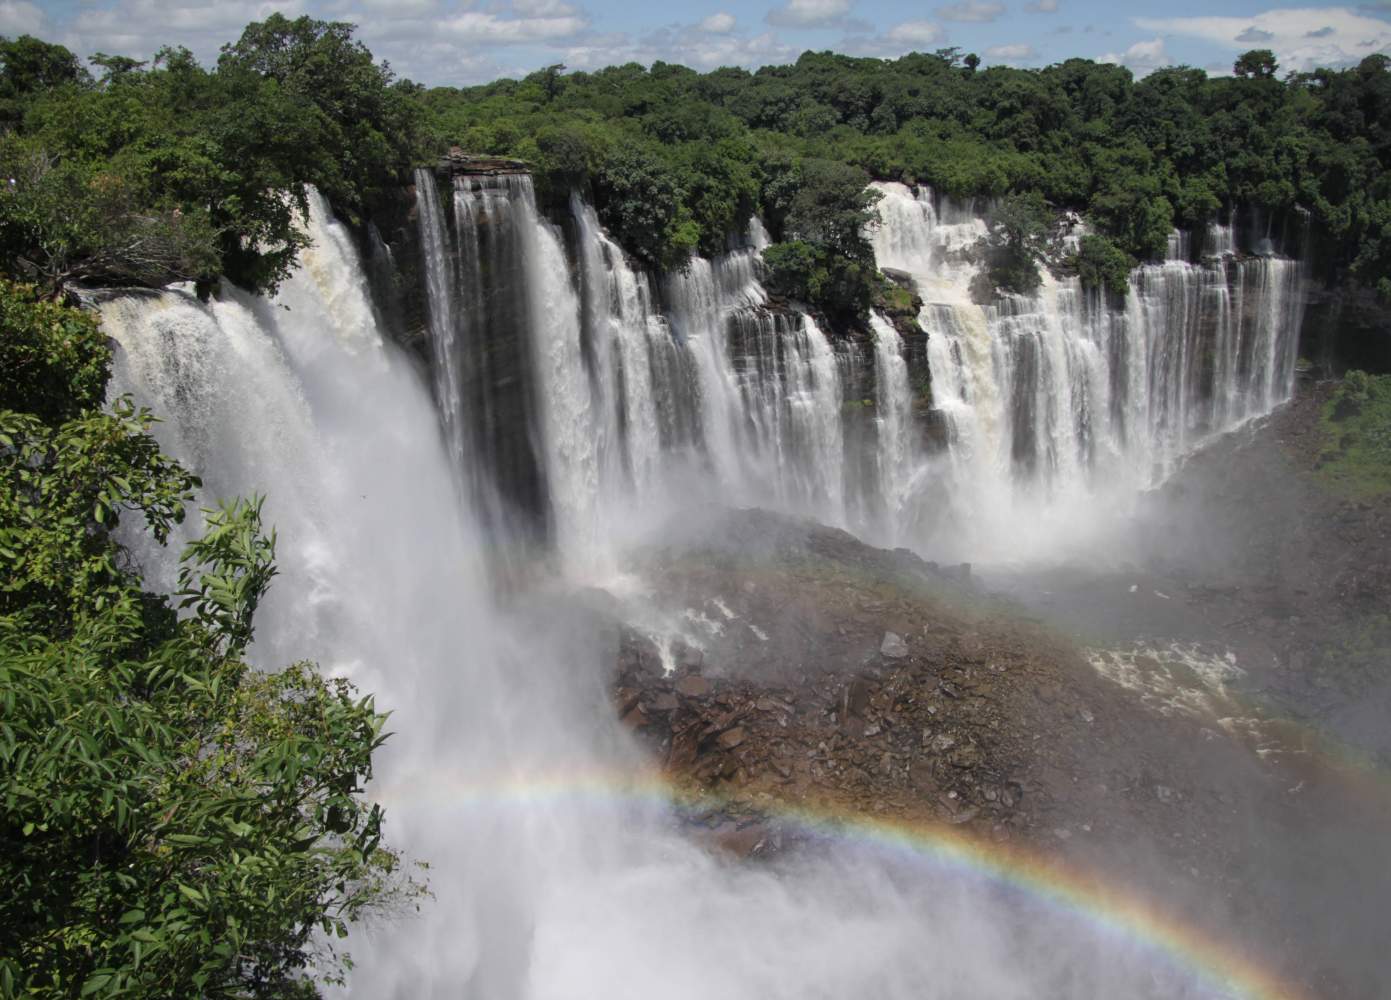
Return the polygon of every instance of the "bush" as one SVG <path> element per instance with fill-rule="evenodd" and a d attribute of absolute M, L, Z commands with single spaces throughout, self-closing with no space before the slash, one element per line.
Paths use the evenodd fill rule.
<path fill-rule="evenodd" d="M 1122 297 L 1127 295 L 1129 287 L 1129 274 L 1134 262 L 1108 238 L 1098 234 L 1085 234 L 1079 242 L 1079 249 L 1069 262 L 1077 274 L 1083 287 L 1088 289 L 1101 288 L 1111 294 Z"/>

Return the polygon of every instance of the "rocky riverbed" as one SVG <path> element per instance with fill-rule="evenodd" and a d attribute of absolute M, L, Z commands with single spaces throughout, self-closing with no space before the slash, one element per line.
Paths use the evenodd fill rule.
<path fill-rule="evenodd" d="M 1331 641 L 1334 607 L 1354 616 L 1363 590 L 1383 587 L 1385 505 L 1349 505 L 1319 493 L 1311 453 L 1318 397 L 1311 394 L 1264 424 L 1217 444 L 1152 500 L 1147 531 L 1157 541 L 1170 521 L 1174 540 L 1190 515 L 1225 544 L 1225 561 L 1193 531 L 1114 572 L 1057 569 L 1025 581 L 926 562 L 903 550 L 876 550 L 837 530 L 759 511 L 715 511 L 682 521 L 635 568 L 683 640 L 646 625 L 621 627 L 615 646 L 614 709 L 673 781 L 713 803 L 693 817 L 693 832 L 725 851 L 751 860 L 797 849 L 803 831 L 783 818 L 792 810 L 938 825 L 1028 850 L 1158 899 L 1190 921 L 1275 965 L 1316 997 L 1373 997 L 1391 982 L 1381 941 L 1380 901 L 1390 889 L 1391 798 L 1376 777 L 1339 756 L 1327 733 L 1306 724 L 1322 710 L 1312 691 L 1347 708 L 1347 695 L 1303 674 Z M 1251 514 L 1247 489 L 1267 494 L 1265 517 L 1280 524 L 1277 544 Z"/>

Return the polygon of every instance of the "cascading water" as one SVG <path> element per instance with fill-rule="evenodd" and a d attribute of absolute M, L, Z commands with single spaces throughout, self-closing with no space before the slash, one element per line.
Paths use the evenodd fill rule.
<path fill-rule="evenodd" d="M 1232 253 L 1229 228 L 1214 227 L 1208 261 L 1192 265 L 1185 240 L 1172 241 L 1171 260 L 1135 269 L 1124 310 L 1113 310 L 1100 295 L 1048 275 L 1034 297 L 1004 296 L 986 307 L 974 303 L 971 290 L 977 269 L 965 252 L 985 231 L 985 221 L 946 203 L 950 223 L 941 222 L 931 193 L 879 183 L 881 224 L 871 233 L 880 264 L 910 273 L 924 301 L 920 321 L 927 334 L 934 404 L 946 419 L 951 438 L 947 455 L 933 460 L 917 481 L 940 480 L 918 496 L 916 524 L 935 525 L 913 539 L 922 550 L 962 558 L 1013 560 L 1047 557 L 1094 544 L 1108 514 L 1160 480 L 1205 437 L 1267 412 L 1290 394 L 1302 300 L 1299 264 L 1276 257 L 1241 258 Z"/>
<path fill-rule="evenodd" d="M 308 656 L 375 692 L 394 729 L 370 792 L 387 803 L 391 839 L 411 856 L 429 859 L 434 900 L 357 940 L 350 994 L 374 998 L 731 997 L 770 1000 L 874 994 L 881 997 L 1224 996 L 1222 991 L 1069 913 L 1018 897 L 951 865 L 924 867 L 853 847 L 791 860 L 776 869 L 725 865 L 686 839 L 664 807 L 624 794 L 638 779 L 640 755 L 603 706 L 608 656 L 590 628 L 539 589 L 506 607 L 496 603 L 484 563 L 488 518 L 460 505 L 454 445 L 412 363 L 379 333 L 348 236 L 315 197 L 309 227 L 314 244 L 272 302 L 226 289 L 208 305 L 181 291 L 111 297 L 101 307 L 104 324 L 119 344 L 116 385 L 167 418 L 157 429 L 165 447 L 203 473 L 208 497 L 265 490 L 267 520 L 278 528 L 280 575 L 263 604 L 253 659 L 266 667 Z M 813 375 L 828 367 L 807 326 L 800 357 Z M 142 550 L 157 577 L 161 559 L 168 575 L 170 554 Z M 556 265 L 543 239 L 529 250 Z M 545 337 L 578 337 L 564 323 Z"/>
<path fill-rule="evenodd" d="M 693 259 L 685 272 L 671 276 L 664 290 L 671 318 L 659 314 L 646 275 L 636 271 L 601 228 L 593 209 L 576 196 L 571 203 L 575 267 L 571 267 L 560 232 L 538 215 L 528 182 L 519 177 L 498 188 L 493 179 L 455 178 L 455 231 L 443 223 L 432 173 L 417 175 L 435 387 L 447 439 L 459 460 L 469 465 L 466 426 L 478 408 L 468 357 L 490 358 L 495 340 L 518 336 L 515 315 L 526 316 L 526 356 L 535 360 L 535 370 L 521 373 L 536 398 L 520 422 L 530 428 L 538 467 L 530 481 L 546 484 L 547 493 L 528 506 L 548 512 L 556 549 L 571 571 L 609 572 L 616 539 L 644 525 L 640 512 L 662 509 L 661 499 L 674 493 L 795 510 L 838 525 L 848 521 L 841 371 L 845 362 L 813 319 L 803 314 L 772 312 L 757 278 L 757 247 L 767 240 L 755 219 L 747 245 L 714 260 Z M 525 288 L 524 305 L 493 321 L 496 288 Z M 499 428 L 486 426 L 473 434 L 480 457 L 499 447 Z M 474 219 L 488 217 L 496 258 L 490 258 Z"/>
<path fill-rule="evenodd" d="M 736 503 L 769 505 L 820 517 L 828 523 L 839 524 L 845 520 L 844 441 L 841 419 L 841 386 L 836 358 L 824 333 L 808 315 L 775 313 L 765 308 L 766 294 L 756 278 L 754 250 L 738 250 L 714 262 L 694 258 L 686 271 L 669 278 L 667 292 L 673 329 L 692 355 L 698 383 L 704 442 L 709 461 L 728 499 Z"/>
<path fill-rule="evenodd" d="M 536 363 L 530 338 L 535 304 L 524 266 L 531 255 L 530 178 L 513 175 L 486 178 L 458 177 L 452 189 L 452 211 L 447 211 L 430 170 L 417 170 L 416 181 L 421 252 L 425 283 L 433 386 L 449 453 L 457 475 L 489 529 L 495 564 L 511 567 L 549 535 L 550 519 L 535 379 Z"/>
<path fill-rule="evenodd" d="M 909 382 L 908 367 L 903 355 L 902 338 L 894 327 L 877 312 L 869 319 L 875 340 L 875 363 L 877 395 L 877 465 L 880 493 L 884 506 L 884 527 L 892 542 L 907 519 L 906 511 L 912 488 L 912 477 L 917 466 L 912 445 L 913 404 Z"/>

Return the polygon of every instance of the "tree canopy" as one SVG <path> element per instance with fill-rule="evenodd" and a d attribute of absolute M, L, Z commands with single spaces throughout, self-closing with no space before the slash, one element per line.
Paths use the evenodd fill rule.
<path fill-rule="evenodd" d="M 0 268 L 53 289 L 69 281 L 115 284 L 227 278 L 257 291 L 275 286 L 303 246 L 304 185 L 317 185 L 344 220 L 358 224 L 406 180 L 407 170 L 457 145 L 471 153 L 517 157 L 534 165 L 538 194 L 559 209 L 575 188 L 592 198 L 603 222 L 638 260 L 653 268 L 680 268 L 690 252 L 719 253 L 758 213 L 780 244 L 778 272 L 828 310 L 853 313 L 865 300 L 866 246 L 839 226 L 790 228 L 800 198 L 836 196 L 818 207 L 840 220 L 863 210 L 849 177 L 929 185 L 938 194 L 1003 205 L 1010 194 L 1085 216 L 1091 232 L 1131 263 L 1160 257 L 1174 226 L 1198 230 L 1237 211 L 1310 241 L 1323 277 L 1391 295 L 1391 60 L 1374 53 L 1352 68 L 1284 74 L 1268 49 L 1243 53 L 1221 79 L 1189 67 L 1164 68 L 1138 81 L 1123 67 L 1074 58 L 1041 69 L 979 68 L 979 59 L 953 48 L 888 60 L 807 51 L 794 64 L 701 72 L 660 62 L 570 73 L 559 65 L 481 86 L 424 88 L 396 77 L 357 40 L 351 25 L 275 15 L 249 26 L 211 67 L 201 67 L 185 49 L 163 49 L 148 63 L 97 54 L 88 68 L 64 48 L 28 36 L 0 41 L 0 165 L 12 181 L 0 195 Z"/>

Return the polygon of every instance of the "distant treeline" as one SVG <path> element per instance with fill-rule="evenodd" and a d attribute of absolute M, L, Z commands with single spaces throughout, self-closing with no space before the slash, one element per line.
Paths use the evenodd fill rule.
<path fill-rule="evenodd" d="M 266 287 L 284 274 L 299 242 L 283 192 L 315 183 L 350 221 L 361 216 L 416 163 L 431 161 L 453 144 L 471 153 L 517 156 L 534 164 L 539 195 L 557 200 L 578 186 L 593 199 L 605 224 L 634 256 L 654 268 L 677 268 L 690 252 L 714 253 L 756 213 L 778 243 L 769 253 L 774 282 L 833 311 L 860 309 L 875 265 L 859 229 L 872 207 L 862 189 L 870 178 L 920 183 L 954 197 L 988 196 L 1007 216 L 995 238 L 997 283 L 1027 289 L 1041 220 L 1064 209 L 1084 214 L 1094 234 L 1071 263 L 1088 281 L 1115 285 L 1130 263 L 1162 257 L 1171 228 L 1200 228 L 1238 208 L 1272 220 L 1308 219 L 1326 275 L 1391 298 L 1391 59 L 1373 54 L 1353 68 L 1281 75 L 1270 51 L 1241 55 L 1228 78 L 1185 67 L 1160 70 L 1137 82 L 1125 68 L 1076 58 L 1041 70 L 990 67 L 954 48 L 885 60 L 808 52 L 793 65 L 700 72 L 660 62 L 569 74 L 560 66 L 478 87 L 428 89 L 394 78 L 353 36 L 350 26 L 276 16 L 253 26 L 207 70 L 183 50 L 164 50 L 149 65 L 98 55 L 89 71 L 67 50 L 28 37 L 0 43 L 0 155 L 11 184 L 0 232 L 0 264 L 33 280 L 155 280 L 163 273 L 207 279 L 222 273 L 249 287 Z"/>

